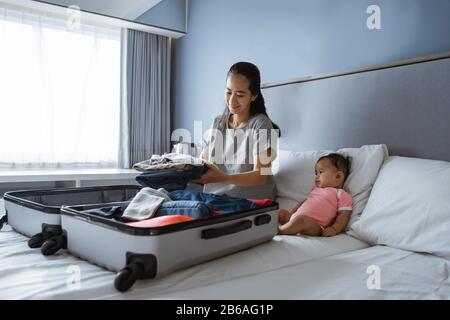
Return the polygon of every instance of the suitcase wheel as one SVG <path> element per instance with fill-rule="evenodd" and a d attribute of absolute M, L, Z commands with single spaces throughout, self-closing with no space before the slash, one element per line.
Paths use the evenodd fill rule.
<path fill-rule="evenodd" d="M 42 233 L 39 233 L 30 238 L 28 242 L 28 246 L 31 248 L 40 248 L 44 242 L 44 237 Z"/>
<path fill-rule="evenodd" d="M 62 233 L 62 229 L 60 225 L 51 225 L 43 224 L 42 228 L 42 232 L 39 233 L 33 236 L 28 242 L 28 246 L 31 248 L 40 248 L 46 240 L 51 239 L 51 238 L 59 235 Z"/>
<path fill-rule="evenodd" d="M 57 251 L 66 247 L 66 240 L 65 236 L 61 235 L 56 236 L 52 237 L 44 242 L 41 248 L 41 251 L 44 256 L 54 255 Z"/>
<path fill-rule="evenodd" d="M 116 289 L 121 292 L 125 292 L 133 286 L 137 279 L 139 279 L 142 273 L 142 268 L 141 264 L 134 263 L 130 264 L 121 270 L 115 280 L 114 284 Z"/>

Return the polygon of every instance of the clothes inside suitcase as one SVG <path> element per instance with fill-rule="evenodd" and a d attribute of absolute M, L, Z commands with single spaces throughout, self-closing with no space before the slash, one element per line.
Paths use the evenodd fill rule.
<path fill-rule="evenodd" d="M 93 204 L 128 201 L 134 197 L 142 187 L 134 185 L 119 185 L 117 186 L 106 186 L 74 188 L 67 188 L 44 190 L 32 190 L 8 192 L 4 194 L 6 216 L 6 220 L 9 225 L 18 232 L 26 236 L 31 238 L 28 245 L 33 248 L 38 248 L 49 238 L 61 233 L 61 224 L 60 209 L 62 205 L 70 205 Z"/>
<path fill-rule="evenodd" d="M 272 203 L 268 205 L 263 205 L 258 208 L 224 215 L 191 220 L 152 228 L 140 228 L 92 214 L 86 211 L 101 207 L 100 205 L 80 206 L 62 206 L 61 211 L 61 220 L 66 247 L 70 253 L 114 272 L 119 272 L 115 280 L 115 288 L 120 291 L 125 291 L 132 287 L 137 279 L 149 279 L 163 276 L 176 270 L 242 250 L 271 240 L 277 232 L 278 220 L 278 203 Z M 124 208 L 128 204 L 124 203 L 120 205 Z"/>

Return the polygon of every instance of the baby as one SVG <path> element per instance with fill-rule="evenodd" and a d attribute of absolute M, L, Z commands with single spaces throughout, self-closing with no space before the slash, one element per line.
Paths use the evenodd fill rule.
<path fill-rule="evenodd" d="M 305 201 L 299 203 L 289 212 L 283 209 L 279 209 L 279 234 L 284 235 L 290 235 L 301 234 L 311 236 L 317 236 L 321 235 L 326 237 L 335 236 L 344 230 L 351 216 L 353 202 L 350 194 L 342 189 L 346 178 L 349 174 L 350 166 L 349 160 L 340 154 L 333 153 L 322 157 L 316 162 L 315 169 L 315 187 L 313 187 Z"/>

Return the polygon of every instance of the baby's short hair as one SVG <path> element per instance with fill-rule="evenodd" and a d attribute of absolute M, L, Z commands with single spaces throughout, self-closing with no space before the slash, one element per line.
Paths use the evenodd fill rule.
<path fill-rule="evenodd" d="M 338 170 L 343 172 L 344 176 L 344 181 L 345 181 L 349 174 L 351 165 L 350 162 L 350 158 L 337 153 L 331 153 L 326 155 L 319 158 L 317 162 L 322 161 L 320 160 L 328 159 Z"/>

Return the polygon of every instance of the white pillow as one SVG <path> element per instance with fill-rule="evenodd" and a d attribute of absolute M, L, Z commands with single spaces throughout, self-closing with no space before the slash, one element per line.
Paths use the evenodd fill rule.
<path fill-rule="evenodd" d="M 380 169 L 385 160 L 388 158 L 388 150 L 386 145 L 366 145 L 359 148 L 349 148 L 339 149 L 337 153 L 349 156 L 351 161 L 351 166 L 350 173 L 345 183 L 344 188 L 352 194 L 353 202 L 353 207 L 352 216 L 348 224 L 347 231 L 351 225 L 358 220 L 366 205 L 370 195 L 373 186 L 377 178 Z"/>
<path fill-rule="evenodd" d="M 277 197 L 285 199 L 295 200 L 294 207 L 297 202 L 305 200 L 314 183 L 314 170 L 315 164 L 320 157 L 333 151 L 309 151 L 299 152 L 283 150 L 279 150 L 278 155 L 273 164 L 273 170 L 275 182 L 277 186 Z M 283 208 L 289 210 L 293 208 Z"/>
<path fill-rule="evenodd" d="M 360 219 L 351 227 L 358 237 L 373 244 L 380 244 L 402 249 L 420 252 L 426 252 L 450 259 L 450 162 L 400 157 L 390 157 L 383 166 L 377 179 L 366 207 Z"/>
<path fill-rule="evenodd" d="M 314 166 L 318 159 L 322 156 L 335 151 L 330 150 L 298 152 L 292 151 L 280 150 L 277 158 L 274 162 L 273 169 L 278 192 L 278 196 L 277 200 L 282 208 L 289 210 L 299 201 L 305 200 L 314 183 Z M 353 198 L 354 206 L 351 219 L 349 223 L 348 227 L 356 221 L 364 208 L 380 168 L 383 162 L 388 156 L 388 151 L 386 145 L 367 145 L 360 148 L 347 148 L 338 150 L 337 152 L 351 157 L 351 170 L 344 187 L 352 194 Z M 286 208 L 282 205 L 290 205 Z"/>

